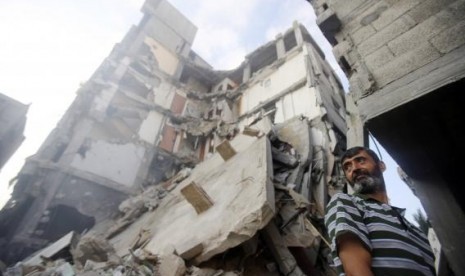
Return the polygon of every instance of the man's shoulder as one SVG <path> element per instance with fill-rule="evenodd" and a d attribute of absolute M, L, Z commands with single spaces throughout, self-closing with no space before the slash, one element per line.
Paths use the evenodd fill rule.
<path fill-rule="evenodd" d="M 331 198 L 328 204 L 328 205 L 332 203 L 332 202 L 339 201 L 357 201 L 357 197 L 356 196 L 341 192 L 337 192 L 339 193 L 334 194 Z"/>

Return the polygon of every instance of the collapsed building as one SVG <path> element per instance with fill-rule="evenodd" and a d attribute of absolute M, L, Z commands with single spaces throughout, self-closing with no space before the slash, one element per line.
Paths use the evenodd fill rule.
<path fill-rule="evenodd" d="M 325 206 L 331 194 L 345 187 L 336 161 L 339 153 L 346 148 L 345 98 L 340 81 L 328 64 L 323 53 L 305 28 L 297 22 L 287 31 L 249 54 L 238 68 L 228 71 L 215 70 L 191 49 L 197 28 L 165 0 L 147 0 L 142 7 L 144 15 L 138 26 L 133 26 L 86 83 L 79 89 L 75 100 L 35 155 L 29 157 L 17 177 L 12 197 L 0 214 L 0 259 L 9 265 L 31 256 L 25 263 L 37 264 L 34 260 L 52 257 L 63 243 L 73 248 L 75 265 L 85 268 L 87 261 L 108 261 L 110 257 L 92 259 L 84 248 L 113 248 L 108 251 L 119 258 L 130 257 L 139 252 L 180 258 L 188 264 L 200 266 L 213 260 L 230 252 L 242 247 L 240 263 L 251 271 L 266 268 L 267 273 L 301 275 L 313 271 L 330 272 L 322 251 L 328 252 L 322 221 Z M 245 266 L 244 255 L 264 258 L 264 266 Z M 72 243 L 74 235 L 69 232 L 83 235 L 81 245 Z M 110 244 L 98 247 L 92 235 Z M 219 268 L 218 261 L 209 267 Z M 92 246 L 82 245 L 86 239 Z"/>
<path fill-rule="evenodd" d="M 377 1 L 310 0 L 318 17 L 317 22 L 328 40 L 333 46 L 333 53 L 350 80 L 350 93 L 346 99 L 348 114 L 348 125 L 347 140 L 348 146 L 368 143 L 368 132 L 373 135 L 401 167 L 403 177 L 420 200 L 437 235 L 450 268 L 455 275 L 465 275 L 465 264 L 461 256 L 465 256 L 465 222 L 462 182 L 462 172 L 464 165 L 463 127 L 465 123 L 461 111 L 465 103 L 463 91 L 465 82 L 465 2 L 452 0 L 394 1 L 389 0 Z M 448 275 L 447 268 L 443 267 L 437 274 Z"/>
<path fill-rule="evenodd" d="M 0 170 L 19 147 L 25 139 L 24 132 L 26 121 L 26 116 L 29 106 L 22 103 L 5 95 L 0 94 L 0 165 Z"/>

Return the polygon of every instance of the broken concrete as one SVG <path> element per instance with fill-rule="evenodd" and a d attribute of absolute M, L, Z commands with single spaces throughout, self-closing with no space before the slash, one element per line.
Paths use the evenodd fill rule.
<path fill-rule="evenodd" d="M 87 223 L 68 224 L 86 234 L 74 256 L 79 260 L 73 267 L 79 272 L 121 275 L 130 274 L 153 274 L 162 264 L 172 268 L 172 272 L 182 271 L 181 258 L 188 274 L 277 275 L 316 266 L 321 271 L 329 271 L 327 264 L 318 254 L 328 247 L 317 233 L 322 231 L 320 223 L 328 196 L 328 185 L 338 189 L 335 156 L 345 147 L 343 118 L 344 112 L 343 90 L 321 51 L 305 28 L 297 22 L 287 31 L 249 54 L 238 68 L 228 71 L 216 71 L 190 49 L 196 28 L 166 1 L 146 1 L 143 10 L 145 16 L 140 25 L 133 28 L 115 48 L 90 80 L 79 91 L 75 101 L 36 155 L 28 161 L 19 176 L 13 198 L 4 217 L 0 216 L 0 243 L 0 257 L 11 263 L 48 244 L 54 236 L 62 236 L 61 221 L 68 219 Z M 278 233 L 267 239 L 262 229 L 269 226 L 278 229 Z M 121 261 L 108 262 L 115 254 Z M 310 251 L 317 252 L 309 257 L 304 255 Z M 50 216 L 55 211 L 62 216 Z"/>
<path fill-rule="evenodd" d="M 156 254 L 164 254 L 187 243 L 192 244 L 203 244 L 203 251 L 195 258 L 195 262 L 202 262 L 223 251 L 236 246 L 250 238 L 260 229 L 266 225 L 274 214 L 274 195 L 271 181 L 272 177 L 270 145 L 267 139 L 264 137 L 260 139 L 248 138 L 248 147 L 233 157 L 226 163 L 214 156 L 194 169 L 189 177 L 179 184 L 154 212 L 145 215 L 141 221 L 130 226 L 126 232 L 113 238 L 112 242 L 119 253 L 124 254 L 128 247 L 127 237 L 142 227 L 151 231 L 154 235 L 152 239 L 144 248 Z M 199 215 L 184 198 L 180 191 L 194 181 L 203 188 L 215 204 Z"/>
<path fill-rule="evenodd" d="M 194 182 L 191 182 L 191 183 L 181 189 L 181 193 L 185 198 L 194 208 L 198 214 L 208 210 L 209 208 L 213 206 L 213 202 L 212 200 L 208 195 L 202 188 L 202 187 L 198 185 Z"/>

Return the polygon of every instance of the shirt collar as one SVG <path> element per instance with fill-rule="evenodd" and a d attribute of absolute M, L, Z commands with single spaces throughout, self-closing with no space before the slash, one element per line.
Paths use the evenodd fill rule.
<path fill-rule="evenodd" d="M 357 193 L 353 194 L 353 195 L 363 199 L 367 201 L 371 201 L 375 202 L 379 204 L 385 204 L 381 202 L 374 198 L 373 198 L 369 195 Z M 405 208 L 401 208 L 388 204 L 391 208 L 395 209 L 397 212 L 403 216 L 405 215 L 406 210 Z"/>

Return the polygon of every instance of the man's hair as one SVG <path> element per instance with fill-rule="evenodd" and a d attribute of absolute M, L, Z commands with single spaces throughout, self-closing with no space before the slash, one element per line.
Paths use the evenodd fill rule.
<path fill-rule="evenodd" d="M 341 163 L 346 159 L 354 156 L 360 152 L 363 151 L 367 152 L 373 159 L 377 164 L 378 162 L 379 164 L 380 160 L 377 154 L 372 150 L 368 148 L 359 146 L 355 146 L 346 150 L 346 152 L 342 155 L 341 159 Z"/>

